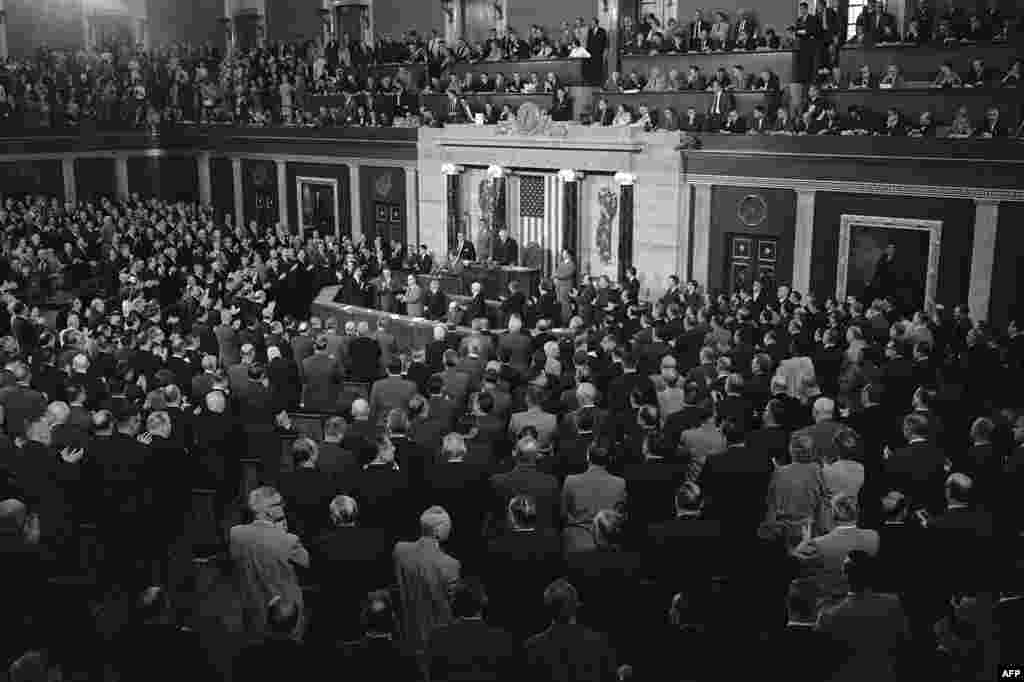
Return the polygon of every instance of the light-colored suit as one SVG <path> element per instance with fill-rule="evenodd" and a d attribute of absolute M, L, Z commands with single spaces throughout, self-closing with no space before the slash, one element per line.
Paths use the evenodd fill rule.
<path fill-rule="evenodd" d="M 399 376 L 392 375 L 374 382 L 371 389 L 369 399 L 371 410 L 379 422 L 386 418 L 389 411 L 394 408 L 407 408 L 409 400 L 417 391 L 416 384 Z"/>
<path fill-rule="evenodd" d="M 557 418 L 552 414 L 546 412 L 538 406 L 511 415 L 509 426 L 509 434 L 515 439 L 525 426 L 532 426 L 537 430 L 539 447 L 545 450 L 549 448 L 557 429 Z"/>
<path fill-rule="evenodd" d="M 424 296 L 422 288 L 418 285 L 408 286 L 405 292 L 406 315 L 412 317 L 422 317 L 424 313 Z"/>
<path fill-rule="evenodd" d="M 836 527 L 828 533 L 802 543 L 795 549 L 795 554 L 804 566 L 813 576 L 826 603 L 834 603 L 844 597 L 848 590 L 848 585 L 843 569 L 844 560 L 853 552 L 862 551 L 873 557 L 879 552 L 879 534 L 874 530 L 844 525 Z"/>
<path fill-rule="evenodd" d="M 864 467 L 861 463 L 851 460 L 838 460 L 830 464 L 826 464 L 823 468 L 823 474 L 830 493 L 834 494 L 841 494 L 851 497 L 857 497 L 865 481 Z"/>
<path fill-rule="evenodd" d="M 305 615 L 303 611 L 303 596 L 294 566 L 309 567 L 310 557 L 297 535 L 291 534 L 269 522 L 257 520 L 249 524 L 235 526 L 230 529 L 230 553 L 239 574 L 246 634 L 257 638 L 265 634 L 267 622 L 267 605 L 273 597 L 279 596 L 294 603 L 299 610 L 299 622 L 292 636 L 297 639 L 301 638 L 305 625 Z"/>
<path fill-rule="evenodd" d="M 431 632 L 436 628 L 450 623 L 452 619 L 449 597 L 452 586 L 460 577 L 460 562 L 443 551 L 436 539 L 423 537 L 414 542 L 397 542 L 394 551 L 396 577 L 402 602 L 403 635 L 413 651 L 424 651 Z"/>
<path fill-rule="evenodd" d="M 584 473 L 567 476 L 562 489 L 562 514 L 565 525 L 565 552 L 581 551 L 595 548 L 594 539 L 591 530 L 591 523 L 599 511 L 613 509 L 621 509 L 626 503 L 626 480 L 609 473 L 604 467 L 592 465 Z"/>

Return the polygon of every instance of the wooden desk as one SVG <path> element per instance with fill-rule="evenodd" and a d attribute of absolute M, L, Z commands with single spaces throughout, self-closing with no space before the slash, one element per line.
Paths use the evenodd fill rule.
<path fill-rule="evenodd" d="M 909 122 L 915 122 L 922 111 L 932 111 L 937 124 L 950 124 L 959 105 L 967 105 L 972 121 L 978 122 L 983 119 L 986 108 L 992 104 L 999 106 L 1004 123 L 1010 127 L 1011 133 L 1020 120 L 1024 103 L 1021 91 L 1013 89 L 979 89 L 963 88 L 940 90 L 934 89 L 854 90 L 826 91 L 825 100 L 834 101 L 841 116 L 845 114 L 849 106 L 858 105 L 882 116 L 888 108 L 897 108 Z"/>
<path fill-rule="evenodd" d="M 712 103 L 713 94 L 705 91 L 681 91 L 677 92 L 657 92 L 630 94 L 602 92 L 597 94 L 595 99 L 602 97 L 608 100 L 610 106 L 614 109 L 620 103 L 626 104 L 634 113 L 642 103 L 659 110 L 669 107 L 674 108 L 678 114 L 683 115 L 689 107 L 693 107 L 701 114 L 705 114 Z M 780 95 L 756 91 L 733 91 L 737 109 L 742 116 L 752 115 L 755 105 L 762 104 L 771 115 L 778 104 Z"/>
<path fill-rule="evenodd" d="M 487 73 L 491 80 L 496 74 L 501 73 L 510 81 L 513 73 L 520 73 L 526 82 L 530 73 L 537 73 L 542 82 L 548 73 L 554 73 L 562 85 L 581 86 L 586 85 L 584 73 L 585 60 L 579 59 L 565 59 L 543 60 L 526 59 L 524 60 L 506 60 L 494 62 L 464 63 L 456 64 L 452 70 L 461 80 L 468 73 L 472 73 L 478 78 L 480 73 Z"/>
<path fill-rule="evenodd" d="M 336 94 L 334 95 L 312 95 L 307 97 L 308 108 L 315 111 L 322 106 L 329 107 L 344 107 L 346 99 L 344 94 Z M 379 112 L 393 112 L 399 102 L 399 96 L 394 94 L 382 95 L 373 96 L 374 109 Z M 401 96 L 401 103 L 407 108 L 413 110 L 417 109 L 419 104 L 419 95 L 407 92 Z M 357 102 L 365 102 L 365 95 L 356 95 Z"/>
<path fill-rule="evenodd" d="M 418 319 L 402 315 L 395 315 L 372 309 L 363 308 L 335 303 L 333 299 L 339 288 L 337 285 L 323 288 L 311 305 L 312 314 L 320 317 L 325 320 L 332 318 L 336 319 L 341 330 L 346 322 L 367 322 L 372 330 L 377 329 L 377 322 L 383 318 L 388 318 L 392 321 L 389 330 L 395 337 L 399 349 L 403 351 L 425 347 L 433 338 L 433 329 L 437 323 L 422 319 Z M 468 334 L 471 330 L 465 327 L 458 327 L 457 332 L 460 336 Z"/>
<path fill-rule="evenodd" d="M 755 77 L 764 69 L 769 69 L 777 75 L 781 84 L 785 85 L 793 81 L 796 70 L 796 52 L 792 51 L 766 50 L 762 51 L 748 51 L 714 52 L 710 53 L 694 52 L 675 54 L 660 54 L 655 56 L 635 55 L 622 55 L 621 60 L 621 74 L 627 74 L 634 71 L 646 76 L 652 67 L 657 66 L 664 74 L 675 68 L 683 78 L 691 65 L 698 66 L 705 75 L 711 74 L 720 67 L 724 67 L 728 70 L 735 65 L 742 65 L 746 73 Z"/>
<path fill-rule="evenodd" d="M 949 48 L 934 46 L 897 45 L 866 48 L 860 47 L 844 47 L 840 52 L 839 63 L 842 73 L 846 76 L 855 75 L 862 64 L 870 65 L 873 74 L 882 74 L 889 64 L 898 64 L 906 81 L 933 81 L 943 61 L 951 61 L 956 72 L 960 74 L 967 72 L 972 59 L 981 57 L 989 68 L 994 68 L 1004 72 L 1018 53 L 1017 47 L 1010 44 L 965 44 Z"/>

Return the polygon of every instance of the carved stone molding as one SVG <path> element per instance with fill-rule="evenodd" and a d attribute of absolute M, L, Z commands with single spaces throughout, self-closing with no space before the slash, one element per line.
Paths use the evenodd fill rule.
<path fill-rule="evenodd" d="M 825 180 L 794 178 L 776 178 L 695 174 L 685 174 L 684 179 L 687 183 L 762 188 L 790 189 L 797 191 L 817 191 L 838 193 L 867 194 L 889 196 L 908 196 L 924 198 L 941 198 L 999 202 L 1024 202 L 1024 190 L 968 187 L 957 187 Z"/>

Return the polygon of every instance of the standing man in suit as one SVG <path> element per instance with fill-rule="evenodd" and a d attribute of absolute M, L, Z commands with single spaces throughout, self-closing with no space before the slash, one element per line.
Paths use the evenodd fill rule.
<path fill-rule="evenodd" d="M 288 532 L 282 496 L 273 487 L 258 487 L 248 495 L 248 508 L 254 519 L 250 524 L 234 526 L 230 530 L 230 554 L 236 565 L 240 579 L 246 634 L 258 638 L 266 632 L 268 604 L 277 596 L 295 605 L 299 612 L 295 627 L 291 634 L 294 639 L 301 639 L 304 628 L 303 597 L 295 567 L 309 568 L 310 562 L 309 555 L 298 536 Z"/>
<path fill-rule="evenodd" d="M 455 621 L 434 630 L 430 636 L 428 650 L 430 679 L 438 682 L 464 680 L 486 680 L 498 682 L 519 680 L 521 663 L 520 642 L 509 633 L 485 622 L 483 615 L 488 602 L 484 586 L 476 579 L 467 579 L 456 585 L 452 598 L 452 610 Z"/>
<path fill-rule="evenodd" d="M 933 443 L 929 441 L 930 429 L 929 419 L 924 415 L 913 413 L 906 416 L 903 421 L 903 434 L 908 443 L 907 447 L 892 451 L 887 447 L 884 468 L 884 477 L 887 489 L 899 491 L 908 497 L 913 510 L 925 509 L 930 513 L 940 513 L 944 506 L 943 493 L 943 482 L 945 475 L 946 458 L 944 452 Z"/>
<path fill-rule="evenodd" d="M 543 451 L 549 450 L 557 429 L 557 417 L 543 409 L 543 394 L 540 388 L 532 385 L 526 389 L 525 400 L 526 410 L 512 414 L 509 424 L 509 434 L 512 439 L 518 439 L 519 435 L 526 426 L 531 426 L 537 431 L 537 446 Z"/>
<path fill-rule="evenodd" d="M 516 444 L 516 464 L 510 472 L 491 475 L 490 482 L 495 500 L 495 511 L 500 523 L 506 520 L 509 501 L 520 495 L 528 496 L 533 502 L 535 528 L 541 529 L 556 529 L 559 521 L 559 501 L 557 480 L 554 476 L 537 470 L 538 442 L 532 438 L 523 438 Z"/>
<path fill-rule="evenodd" d="M 698 8 L 694 13 L 694 20 L 689 26 L 687 34 L 689 42 L 689 49 L 696 50 L 700 48 L 703 32 L 711 28 L 710 23 L 703 18 L 703 10 Z"/>
<path fill-rule="evenodd" d="M 590 29 L 587 34 L 585 47 L 590 56 L 585 67 L 585 73 L 588 83 L 596 85 L 602 83 L 604 79 L 605 53 L 608 46 L 608 34 L 600 25 L 599 17 L 594 17 Z"/>
<path fill-rule="evenodd" d="M 398 298 L 406 305 L 406 315 L 412 317 L 422 317 L 424 312 L 424 294 L 414 275 L 409 275 L 407 279 L 407 285 L 404 293 Z"/>
<path fill-rule="evenodd" d="M 394 357 L 387 368 L 387 376 L 375 382 L 370 390 L 370 403 L 371 409 L 378 423 L 382 422 L 391 410 L 396 408 L 405 409 L 409 400 L 417 391 L 416 385 L 401 376 L 402 369 L 401 360 Z"/>
<path fill-rule="evenodd" d="M 558 324 L 568 324 L 571 317 L 572 311 L 570 299 L 571 293 L 577 282 L 577 268 L 570 251 L 563 249 L 561 254 L 560 261 L 555 270 L 554 277 L 556 300 L 560 304 L 562 319 L 554 322 Z"/>
<path fill-rule="evenodd" d="M 518 246 L 516 241 L 510 237 L 507 228 L 502 227 L 498 233 L 498 239 L 492 251 L 492 257 L 495 262 L 503 266 L 518 265 Z"/>
<path fill-rule="evenodd" d="M 706 118 L 706 126 L 708 130 L 719 131 L 725 122 L 729 112 L 735 109 L 735 99 L 732 94 L 724 90 L 721 83 L 717 80 L 713 82 L 712 91 L 712 98 L 708 110 Z"/>
<path fill-rule="evenodd" d="M 818 17 L 810 14 L 808 2 L 804 1 L 798 5 L 798 16 L 795 24 L 797 41 L 797 67 L 794 80 L 798 83 L 807 85 L 813 82 L 817 69 L 817 62 L 820 56 L 821 34 L 821 25 Z"/>
<path fill-rule="evenodd" d="M 349 345 L 350 375 L 354 381 L 373 382 L 381 376 L 381 370 L 380 361 L 382 353 L 378 342 L 370 336 L 369 324 L 364 320 L 358 323 L 358 336 L 351 341 Z"/>
<path fill-rule="evenodd" d="M 328 354 L 326 339 L 318 338 L 314 343 L 314 354 L 304 360 L 302 364 L 303 384 L 303 396 L 302 401 L 304 409 L 321 412 L 329 412 L 333 410 L 337 400 L 338 391 L 342 379 L 342 375 L 337 359 Z"/>
<path fill-rule="evenodd" d="M 388 313 L 396 312 L 396 298 L 397 286 L 391 275 L 391 270 L 385 267 L 376 281 L 377 308 L 382 311 Z"/>
<path fill-rule="evenodd" d="M 415 271 L 419 274 L 430 274 L 433 270 L 433 260 L 426 244 L 421 244 L 419 247 L 419 252 L 414 259 L 414 265 Z"/>
<path fill-rule="evenodd" d="M 592 444 L 587 456 L 589 466 L 585 473 L 567 476 L 562 491 L 562 515 L 566 527 L 564 537 L 566 553 L 594 549 L 596 545 L 592 530 L 593 521 L 598 512 L 605 510 L 622 511 L 626 501 L 626 480 L 608 472 L 609 454 L 608 449 Z"/>
<path fill-rule="evenodd" d="M 615 654 L 605 635 L 593 631 L 577 623 L 576 618 L 579 602 L 577 590 L 565 579 L 559 579 L 548 586 L 544 593 L 544 605 L 551 621 L 548 629 L 531 637 L 525 642 L 526 656 L 526 672 L 523 679 L 550 680 L 588 680 L 605 682 L 617 679 Z"/>
<path fill-rule="evenodd" d="M 459 234 L 459 240 L 453 252 L 456 261 L 471 262 L 476 260 L 476 250 L 474 244 L 468 239 L 466 234 L 463 232 Z"/>
<path fill-rule="evenodd" d="M 820 66 L 832 67 L 838 63 L 838 53 L 845 39 L 845 23 L 840 20 L 839 12 L 834 6 L 836 0 L 817 0 L 816 9 L 817 15 L 821 24 L 822 38 L 822 52 Z"/>
<path fill-rule="evenodd" d="M 450 591 L 460 577 L 461 566 L 459 561 L 445 553 L 441 546 L 447 539 L 451 531 L 452 521 L 446 511 L 437 505 L 425 510 L 420 518 L 421 537 L 415 542 L 397 542 L 393 553 L 399 590 L 403 605 L 404 631 L 410 650 L 420 652 L 426 651 L 431 632 L 436 628 L 451 623 L 452 616 L 449 598 Z"/>

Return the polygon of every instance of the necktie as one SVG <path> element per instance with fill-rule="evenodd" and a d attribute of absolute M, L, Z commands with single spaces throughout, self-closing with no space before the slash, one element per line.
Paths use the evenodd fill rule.
<path fill-rule="evenodd" d="M 717 93 L 715 98 L 715 102 L 714 106 L 713 111 L 716 115 L 720 114 L 721 93 Z"/>

